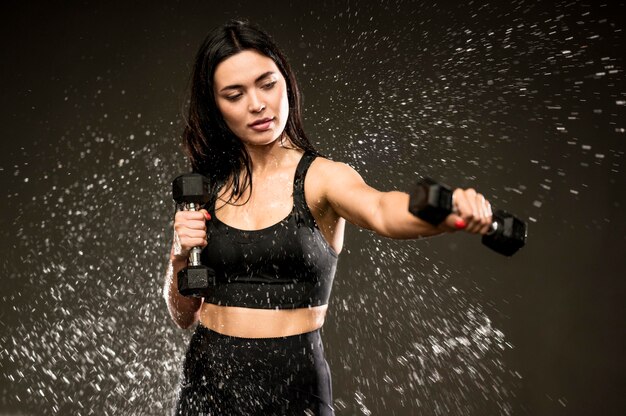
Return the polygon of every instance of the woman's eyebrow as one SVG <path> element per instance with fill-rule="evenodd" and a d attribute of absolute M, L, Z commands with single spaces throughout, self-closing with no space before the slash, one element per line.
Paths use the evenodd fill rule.
<path fill-rule="evenodd" d="M 267 77 L 274 74 L 276 72 L 272 71 L 267 71 L 255 79 L 255 83 L 257 83 Z M 223 88 L 219 91 L 221 92 L 225 90 L 243 88 L 243 86 L 239 84 L 234 84 L 236 85 L 230 85 Z"/>

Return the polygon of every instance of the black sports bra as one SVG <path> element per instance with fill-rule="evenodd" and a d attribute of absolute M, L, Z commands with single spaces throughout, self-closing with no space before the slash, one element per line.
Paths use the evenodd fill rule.
<path fill-rule="evenodd" d="M 205 301 L 217 305 L 270 309 L 291 309 L 323 305 L 328 303 L 337 263 L 337 254 L 322 235 L 306 203 L 304 192 L 304 180 L 308 169 L 317 155 L 308 152 L 301 157 L 294 176 L 293 207 L 289 215 L 281 221 L 264 229 L 247 231 L 235 228 L 223 223 L 215 216 L 215 201 L 206 206 L 212 217 L 207 223 L 208 244 L 201 253 L 202 264 L 215 269 L 217 284 Z"/>

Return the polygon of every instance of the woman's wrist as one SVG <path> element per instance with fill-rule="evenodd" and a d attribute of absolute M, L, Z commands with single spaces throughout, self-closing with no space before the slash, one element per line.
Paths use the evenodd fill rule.
<path fill-rule="evenodd" d="M 189 252 L 182 252 L 181 250 L 177 250 L 173 247 L 170 253 L 170 260 L 174 266 L 176 263 L 180 264 L 184 263 L 186 265 L 188 260 L 189 254 Z"/>
<path fill-rule="evenodd" d="M 174 234 L 173 242 L 170 254 L 170 261 L 173 263 L 177 263 L 187 262 L 189 255 L 189 250 L 183 250 L 180 241 L 176 232 Z"/>
<path fill-rule="evenodd" d="M 178 263 L 182 263 L 186 264 L 189 256 L 177 255 L 172 254 L 171 256 L 170 254 L 170 260 L 174 265 Z"/>

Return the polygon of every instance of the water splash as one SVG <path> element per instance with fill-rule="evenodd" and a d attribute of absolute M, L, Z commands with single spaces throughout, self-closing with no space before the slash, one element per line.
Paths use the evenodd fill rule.
<path fill-rule="evenodd" d="M 519 207 L 519 214 L 539 226 L 554 219 L 543 215 L 563 192 L 575 203 L 589 194 L 591 181 L 580 177 L 586 171 L 590 177 L 607 170 L 617 182 L 622 173 L 625 98 L 621 52 L 622 29 L 599 7 L 562 2 L 547 11 L 532 2 L 519 1 L 505 7 L 465 5 L 463 10 L 402 2 L 341 10 L 331 14 L 316 8 L 302 15 L 284 37 L 296 38 L 293 27 L 307 27 L 293 45 L 285 41 L 305 91 L 308 131 L 326 154 L 355 166 L 368 182 L 380 189 L 409 188 L 416 175 L 438 172 L 441 180 L 460 185 L 479 179 L 498 205 Z M 47 130 L 15 156 L 16 163 L 0 167 L 2 181 L 11 184 L 4 195 L 13 210 L 1 224 L 14 239 L 7 243 L 2 265 L 8 290 L 0 296 L 3 306 L 0 322 L 1 407 L 34 414 L 163 414 L 172 402 L 187 336 L 170 324 L 160 291 L 172 212 L 169 190 L 170 179 L 186 167 L 174 144 L 182 126 L 177 121 L 146 117 L 147 113 L 110 111 L 130 89 L 111 95 L 115 82 L 101 75 L 93 91 L 72 84 L 57 99 L 69 103 L 87 100 L 81 111 L 94 114 L 74 119 L 67 131 Z M 337 410 L 346 414 L 380 414 L 390 408 L 434 414 L 510 414 L 520 374 L 502 359 L 511 346 L 489 316 L 480 290 L 463 283 L 461 268 L 431 260 L 428 242 L 390 242 L 350 229 L 341 261 L 324 335 L 333 372 Z M 608 218 L 595 218 L 589 227 L 602 227 Z M 555 398 L 564 407 L 568 399 Z"/>

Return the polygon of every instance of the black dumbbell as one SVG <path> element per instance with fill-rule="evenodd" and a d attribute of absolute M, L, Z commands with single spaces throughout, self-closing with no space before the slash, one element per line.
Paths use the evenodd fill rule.
<path fill-rule="evenodd" d="M 449 215 L 453 212 L 452 189 L 430 178 L 424 178 L 417 183 L 410 193 L 409 210 L 415 216 L 433 225 L 438 225 Z M 525 245 L 527 237 L 527 226 L 525 222 L 502 210 L 496 210 L 492 215 L 493 220 L 489 230 L 482 238 L 482 243 L 493 250 L 506 256 L 511 256 Z"/>
<path fill-rule="evenodd" d="M 215 284 L 215 271 L 201 264 L 200 259 L 201 247 L 193 247 L 190 251 L 188 266 L 178 272 L 178 289 L 180 294 L 184 296 L 203 297 L 207 296 L 208 292 Z M 207 178 L 199 174 L 192 173 L 179 176 L 172 181 L 172 190 L 173 198 L 177 204 L 184 204 L 184 210 L 198 211 L 209 199 L 209 182 Z"/>

